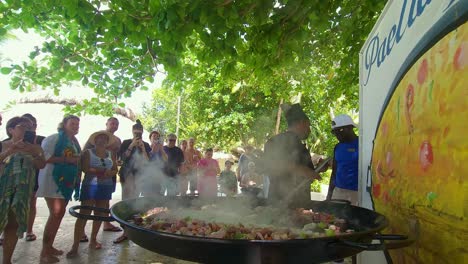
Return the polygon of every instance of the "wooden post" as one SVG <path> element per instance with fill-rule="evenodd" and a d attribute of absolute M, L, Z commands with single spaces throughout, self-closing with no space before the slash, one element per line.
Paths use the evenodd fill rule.
<path fill-rule="evenodd" d="M 176 144 L 178 145 L 179 141 L 179 126 L 180 120 L 181 104 L 181 96 L 178 96 L 177 99 L 177 113 L 176 130 L 176 134 L 177 140 Z"/>
<path fill-rule="evenodd" d="M 283 103 L 283 99 L 281 99 L 279 105 L 277 114 L 277 118 L 275 130 L 275 135 L 279 134 L 280 123 L 282 110 L 281 111 L 281 106 Z"/>

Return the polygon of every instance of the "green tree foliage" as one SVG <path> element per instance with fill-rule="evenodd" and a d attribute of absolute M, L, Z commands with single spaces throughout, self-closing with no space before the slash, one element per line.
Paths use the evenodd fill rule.
<path fill-rule="evenodd" d="M 154 89 L 152 97 L 152 105 L 145 105 L 143 113 L 140 118 L 143 123 L 145 128 L 150 131 L 154 130 L 158 131 L 164 135 L 171 133 L 175 133 L 176 127 L 177 103 L 177 97 L 179 96 L 179 92 L 173 89 L 164 89 Z M 185 117 L 185 110 L 183 114 Z"/>
<path fill-rule="evenodd" d="M 68 110 L 108 114 L 118 105 L 121 98 L 130 96 L 136 89 L 147 89 L 162 65 L 167 75 L 163 89 L 170 89 L 182 93 L 185 113 L 190 113 L 190 121 L 184 121 L 181 132 L 200 135 L 205 140 L 227 145 L 239 142 L 259 144 L 273 132 L 276 109 L 281 99 L 287 100 L 302 93 L 302 103 L 313 119 L 314 133 L 309 143 L 314 146 L 326 146 L 328 128 L 330 107 L 340 106 L 347 110 L 358 108 L 358 52 L 385 3 L 379 0 L 333 0 L 329 1 L 311 0 L 190 0 L 143 0 L 139 1 L 117 0 L 110 1 L 94 0 L 6 0 L 0 2 L 0 25 L 9 28 L 33 29 L 47 39 L 42 46 L 30 52 L 31 61 L 21 64 L 3 66 L 1 72 L 11 75 L 11 88 L 26 92 L 36 87 L 52 89 L 58 94 L 63 84 L 76 81 L 95 91 L 97 97 Z"/>

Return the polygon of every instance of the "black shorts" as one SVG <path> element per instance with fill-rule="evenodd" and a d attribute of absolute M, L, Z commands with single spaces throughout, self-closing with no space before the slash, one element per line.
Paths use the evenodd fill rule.
<path fill-rule="evenodd" d="M 35 183 L 33 191 L 35 192 L 37 191 L 39 187 L 38 180 L 39 170 L 36 170 L 35 179 Z"/>
<path fill-rule="evenodd" d="M 113 194 L 115 192 L 116 188 L 117 176 L 114 175 L 112 178 L 113 183 L 112 192 Z"/>

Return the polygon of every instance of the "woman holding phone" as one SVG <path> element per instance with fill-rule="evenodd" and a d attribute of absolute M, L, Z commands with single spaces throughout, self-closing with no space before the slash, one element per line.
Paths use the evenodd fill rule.
<path fill-rule="evenodd" d="M 167 162 L 168 158 L 166 153 L 164 152 L 163 145 L 163 141 L 162 137 L 158 131 L 152 131 L 149 137 L 151 142 L 151 146 L 150 159 L 152 161 L 156 160 L 160 162 Z"/>
<path fill-rule="evenodd" d="M 11 263 L 13 253 L 17 243 L 18 238 L 22 238 L 27 229 L 30 207 L 30 198 L 32 194 L 35 183 L 35 177 L 36 169 L 44 168 L 45 164 L 44 153 L 40 146 L 34 144 L 27 141 L 35 134 L 32 131 L 33 124 L 29 119 L 22 117 L 14 117 L 8 121 L 6 128 L 10 140 L 0 143 L 1 148 L 0 159 L 0 232 L 4 231 L 3 254 L 3 264 Z"/>
<path fill-rule="evenodd" d="M 34 224 L 36 215 L 36 208 L 37 198 L 36 193 L 39 187 L 38 181 L 39 169 L 36 169 L 35 184 L 33 191 L 30 202 L 30 211 L 26 236 L 26 241 L 35 241 L 37 238 L 33 231 Z M 29 113 L 27 113 L 22 115 L 22 117 L 25 117 L 31 120 L 32 124 L 32 133 L 27 133 L 25 136 L 25 140 L 31 143 L 36 145 L 41 146 L 42 142 L 45 138 L 45 137 L 36 134 L 37 125 L 37 121 L 35 117 Z M 28 138 L 28 134 L 29 136 L 31 138 Z"/>
<path fill-rule="evenodd" d="M 149 136 L 151 150 L 149 154 L 149 158 L 150 164 L 147 170 L 151 170 L 151 174 L 145 173 L 144 177 L 139 181 L 141 188 L 141 195 L 147 197 L 152 196 L 156 196 L 160 195 L 162 177 L 163 179 L 162 171 L 166 163 L 167 163 L 168 157 L 163 148 L 163 141 L 161 136 L 158 131 L 152 131 Z"/>

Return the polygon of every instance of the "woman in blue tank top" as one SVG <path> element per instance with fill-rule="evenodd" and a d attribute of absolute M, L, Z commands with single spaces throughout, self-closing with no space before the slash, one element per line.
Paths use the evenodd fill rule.
<path fill-rule="evenodd" d="M 112 197 L 113 187 L 113 182 L 112 177 L 116 175 L 117 171 L 117 166 L 116 161 L 111 152 L 107 150 L 107 146 L 112 145 L 116 139 L 112 134 L 106 131 L 99 131 L 92 134 L 88 141 L 95 147 L 83 152 L 82 157 L 82 169 L 85 174 L 81 187 L 80 197 L 81 205 L 90 206 L 94 206 L 100 208 L 108 208 Z M 75 258 L 78 254 L 78 249 L 80 241 L 84 233 L 84 229 L 86 224 L 86 220 L 78 218 L 75 224 L 74 242 L 72 248 L 67 254 L 67 258 Z M 89 248 L 94 249 L 101 249 L 101 244 L 96 239 L 99 230 L 102 222 L 100 221 L 93 221 L 92 231 L 89 243 Z M 79 213 L 86 214 L 91 214 L 90 210 L 81 209 Z M 95 212 L 95 215 L 106 216 L 106 213 L 99 212 Z"/>

